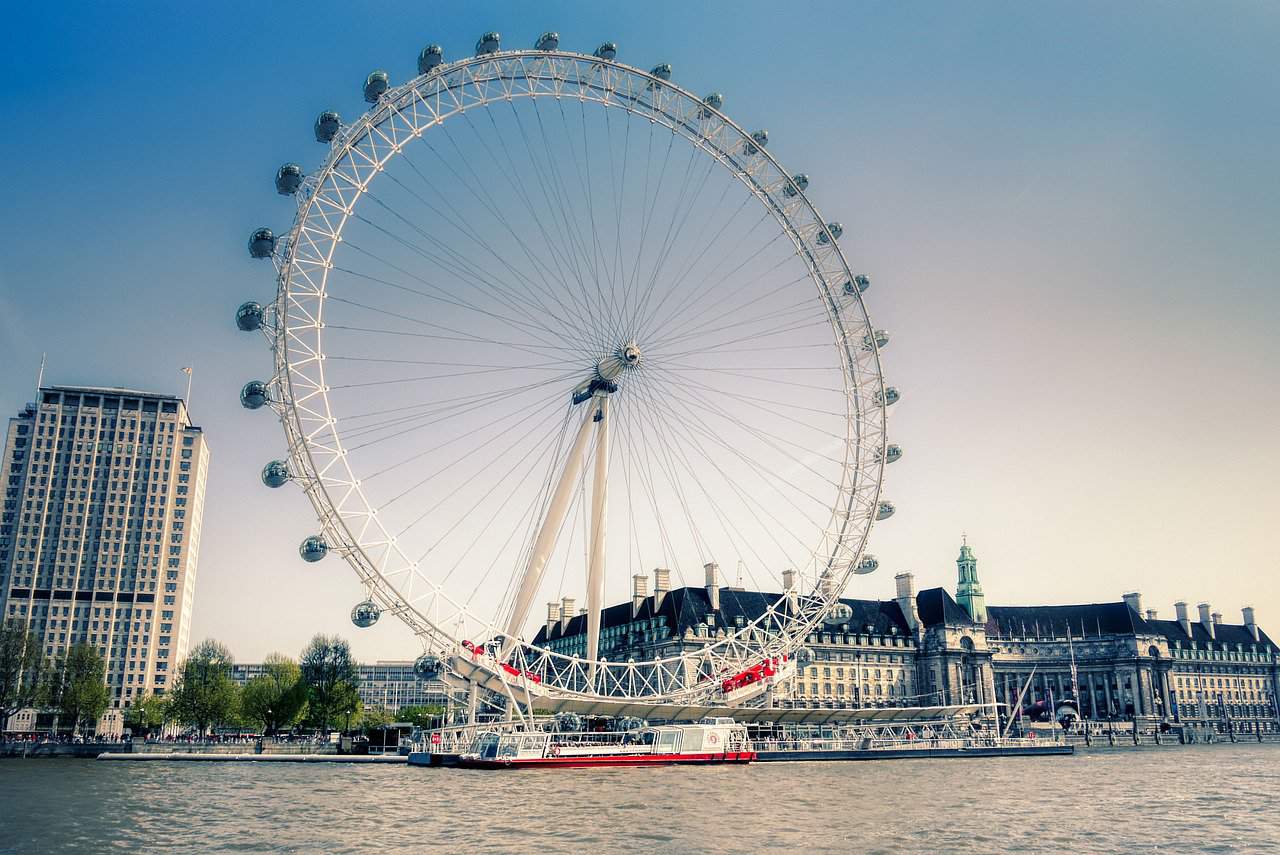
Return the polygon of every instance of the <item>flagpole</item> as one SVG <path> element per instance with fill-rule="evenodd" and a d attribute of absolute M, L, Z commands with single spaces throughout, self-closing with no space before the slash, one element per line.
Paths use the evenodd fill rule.
<path fill-rule="evenodd" d="M 184 397 L 184 404 L 189 414 L 190 408 L 190 400 L 193 378 L 193 367 L 184 367 L 180 370 L 187 375 L 188 379 L 186 393 Z"/>

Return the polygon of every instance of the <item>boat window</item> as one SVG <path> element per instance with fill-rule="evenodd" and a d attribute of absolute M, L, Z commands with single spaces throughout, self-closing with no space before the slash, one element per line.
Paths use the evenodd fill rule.
<path fill-rule="evenodd" d="M 674 730 L 659 730 L 657 746 L 660 752 L 668 751 L 673 752 L 677 750 L 679 742 L 680 731 Z"/>

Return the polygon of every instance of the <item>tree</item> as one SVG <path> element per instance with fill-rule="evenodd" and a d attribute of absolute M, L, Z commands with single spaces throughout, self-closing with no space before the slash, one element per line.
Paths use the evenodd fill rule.
<path fill-rule="evenodd" d="M 437 726 L 445 711 L 443 706 L 436 705 L 411 705 L 401 707 L 396 717 L 396 721 L 407 722 L 421 728 L 429 728 Z"/>
<path fill-rule="evenodd" d="M 16 621 L 7 621 L 0 629 L 0 730 L 5 726 L 10 716 L 23 708 L 35 706 L 39 703 L 49 663 L 40 648 L 39 638 Z"/>
<path fill-rule="evenodd" d="M 95 646 L 84 643 L 78 643 L 71 646 L 53 668 L 48 684 L 46 701 L 60 716 L 70 720 L 73 733 L 78 733 L 80 726 L 95 723 L 105 711 L 109 703 L 109 694 L 105 681 L 105 660 Z"/>
<path fill-rule="evenodd" d="M 263 732 L 269 734 L 286 727 L 290 727 L 299 721 L 307 705 L 308 685 L 303 681 L 300 666 L 295 662 L 282 654 L 274 653 L 264 659 L 264 673 L 249 680 L 242 692 L 241 711 L 246 721 L 262 725 Z"/>
<path fill-rule="evenodd" d="M 213 726 L 235 717 L 239 702 L 239 690 L 231 678 L 232 656 L 228 648 L 211 639 L 200 643 L 180 666 L 177 681 L 170 696 L 169 706 L 172 717 L 176 720 L 195 727 L 202 736 Z"/>
<path fill-rule="evenodd" d="M 169 698 L 149 693 L 135 699 L 131 705 L 124 710 L 124 724 L 132 730 L 135 736 L 141 735 L 145 736 L 154 731 L 160 729 L 169 718 Z"/>
<path fill-rule="evenodd" d="M 321 728 L 327 730 L 338 717 L 345 717 L 349 724 L 351 716 L 358 711 L 360 702 L 356 686 L 358 678 L 357 666 L 352 660 L 348 643 L 339 637 L 317 634 L 303 651 L 300 662 L 300 671 L 308 689 L 308 701 L 311 720 Z"/>

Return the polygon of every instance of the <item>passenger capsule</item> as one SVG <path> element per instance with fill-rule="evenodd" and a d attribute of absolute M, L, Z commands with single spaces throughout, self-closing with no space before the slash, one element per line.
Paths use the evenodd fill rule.
<path fill-rule="evenodd" d="M 261 479 L 264 485 L 273 488 L 277 488 L 282 486 L 290 480 L 290 473 L 287 463 L 283 460 L 274 460 L 265 465 L 261 473 Z"/>
<path fill-rule="evenodd" d="M 273 254 L 276 241 L 274 234 L 270 228 L 263 227 L 255 230 L 251 235 L 248 242 L 248 250 L 252 258 L 258 259 L 269 258 Z"/>
<path fill-rule="evenodd" d="M 878 569 L 879 563 L 877 558 L 873 555 L 866 554 L 861 559 L 854 572 L 859 575 L 865 575 L 873 572 Z"/>
<path fill-rule="evenodd" d="M 863 350 L 871 350 L 873 347 L 873 339 L 875 348 L 883 349 L 888 343 L 890 339 L 886 330 L 875 330 L 874 333 L 869 333 L 863 336 Z"/>
<path fill-rule="evenodd" d="M 559 43 L 559 34 L 553 31 L 549 31 L 542 34 L 535 43 L 535 49 L 548 52 L 557 50 Z"/>
<path fill-rule="evenodd" d="M 877 392 L 875 397 L 877 404 L 883 403 L 886 406 L 891 406 L 897 402 L 900 398 L 900 392 L 894 387 L 890 386 L 885 388 L 883 393 Z"/>
<path fill-rule="evenodd" d="M 268 391 L 265 383 L 257 380 L 246 382 L 240 393 L 240 400 L 243 407 L 247 409 L 255 410 L 263 406 L 268 401 Z"/>
<path fill-rule="evenodd" d="M 497 32 L 485 32 L 477 42 L 475 48 L 476 56 L 495 53 L 500 49 L 501 35 Z"/>
<path fill-rule="evenodd" d="M 275 181 L 277 192 L 281 195 L 291 195 L 296 192 L 303 180 L 303 172 L 301 166 L 295 163 L 286 163 L 279 168 L 276 174 Z"/>
<path fill-rule="evenodd" d="M 351 612 L 351 620 L 354 625 L 361 628 L 367 628 L 373 626 L 379 619 L 381 612 L 380 608 L 371 600 L 366 600 L 354 606 Z"/>
<path fill-rule="evenodd" d="M 313 563 L 320 561 L 327 555 L 328 547 L 323 538 L 318 535 L 312 535 L 305 538 L 301 543 L 299 547 L 299 554 L 306 562 Z"/>
<path fill-rule="evenodd" d="M 254 331 L 260 329 L 263 318 L 263 307 L 255 301 L 248 301 L 241 304 L 236 311 L 236 325 L 240 331 Z"/>
<path fill-rule="evenodd" d="M 763 129 L 755 131 L 751 135 L 751 141 L 747 143 L 744 148 L 747 155 L 754 155 L 767 146 L 769 136 L 767 130 Z"/>
<path fill-rule="evenodd" d="M 417 63 L 418 70 L 420 75 L 424 75 L 429 73 L 444 62 L 444 57 L 443 50 L 441 46 L 435 44 L 431 44 L 423 48 L 419 55 Z"/>
<path fill-rule="evenodd" d="M 669 81 L 672 74 L 672 66 L 667 63 L 662 63 L 651 69 L 651 75 L 663 81 Z"/>
<path fill-rule="evenodd" d="M 376 70 L 366 77 L 363 90 L 365 102 L 376 103 L 385 94 L 389 87 L 389 77 L 386 71 Z"/>
<path fill-rule="evenodd" d="M 804 172 L 791 177 L 791 183 L 784 187 L 783 192 L 786 197 L 794 197 L 806 190 L 809 185 L 809 177 Z"/>
<path fill-rule="evenodd" d="M 856 285 L 858 293 L 863 293 L 870 287 L 871 281 L 869 277 L 863 274 L 857 274 L 853 280 L 853 284 Z"/>
<path fill-rule="evenodd" d="M 819 232 L 817 239 L 818 244 L 826 244 L 833 240 L 837 240 L 842 236 L 843 230 L 842 224 L 838 222 L 831 222 L 826 225 L 826 230 Z"/>
<path fill-rule="evenodd" d="M 433 680 L 438 678 L 443 668 L 442 662 L 437 656 L 430 654 L 424 654 L 416 659 L 413 666 L 414 673 L 419 678 L 425 680 Z"/>
<path fill-rule="evenodd" d="M 713 115 L 713 111 L 717 111 L 722 107 L 723 101 L 723 97 L 721 93 L 713 92 L 704 97 L 702 101 L 703 105 L 699 114 L 701 118 L 708 118 Z"/>
<path fill-rule="evenodd" d="M 795 652 L 795 657 L 797 669 L 803 669 L 813 664 L 815 658 L 812 649 L 805 647 L 801 647 Z"/>
<path fill-rule="evenodd" d="M 885 461 L 888 463 L 894 463 L 902 457 L 903 452 L 900 446 L 896 444 L 889 444 L 885 450 Z"/>
<path fill-rule="evenodd" d="M 336 111 L 325 111 L 320 113 L 315 122 L 314 129 L 315 137 L 318 142 L 325 143 L 331 142 L 337 134 L 341 127 L 341 117 Z"/>
<path fill-rule="evenodd" d="M 604 42 L 597 47 L 593 54 L 598 58 L 611 61 L 616 57 L 617 51 L 617 44 L 613 42 Z"/>
<path fill-rule="evenodd" d="M 881 501 L 878 505 L 876 516 L 876 521 L 882 521 L 887 519 L 893 515 L 896 509 L 894 505 L 887 501 Z"/>

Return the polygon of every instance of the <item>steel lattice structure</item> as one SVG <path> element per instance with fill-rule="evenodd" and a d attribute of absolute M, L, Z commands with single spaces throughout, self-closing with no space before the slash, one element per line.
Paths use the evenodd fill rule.
<path fill-rule="evenodd" d="M 897 392 L 883 383 L 879 351 L 887 339 L 873 328 L 862 299 L 867 279 L 854 274 L 839 247 L 840 225 L 824 221 L 805 192 L 807 178 L 788 173 L 766 149 L 767 135 L 749 133 L 721 112 L 719 95 L 701 98 L 671 82 L 661 66 L 650 73 L 613 61 L 612 51 L 595 55 L 541 49 L 485 52 L 452 63 L 441 63 L 402 85 L 372 93 L 374 103 L 359 119 L 335 131 L 323 165 L 305 179 L 295 166 L 297 211 L 290 231 L 257 252 L 251 238 L 251 253 L 271 258 L 277 270 L 277 297 L 241 328 L 262 327 L 274 353 L 274 379 L 241 395 L 247 407 L 269 402 L 284 427 L 288 450 L 287 477 L 302 487 L 319 517 L 320 533 L 303 544 L 304 557 L 312 560 L 329 552 L 338 554 L 354 569 L 368 591 L 369 600 L 352 619 L 365 626 L 384 612 L 400 618 L 419 636 L 427 653 L 452 661 L 456 670 L 486 687 L 529 698 L 616 698 L 674 702 L 706 699 L 720 692 L 719 681 L 713 678 L 765 660 L 790 661 L 827 614 L 853 575 L 872 571 L 877 562 L 863 553 L 873 521 L 893 511 L 881 498 L 883 466 L 900 452 L 885 441 L 886 407 L 897 399 Z M 564 104 L 583 111 L 583 134 L 587 134 L 587 106 L 624 116 L 629 150 L 632 121 L 648 128 L 651 149 L 655 126 L 691 147 L 690 160 L 732 180 L 758 202 L 787 247 L 786 263 L 798 260 L 808 281 L 808 297 L 797 313 L 811 311 L 825 320 L 831 336 L 822 346 L 842 384 L 822 402 L 840 416 L 844 436 L 835 436 L 831 468 L 821 473 L 831 484 L 827 521 L 814 529 L 813 542 L 786 591 L 755 619 L 709 640 L 702 649 L 641 661 L 611 662 L 597 655 L 579 656 L 532 643 L 526 627 L 533 598 L 550 583 L 542 578 L 544 567 L 560 554 L 555 551 L 580 494 L 585 519 L 587 460 L 594 433 L 595 468 L 590 539 L 584 522 L 582 538 L 587 547 L 588 603 L 600 605 L 604 588 L 606 498 L 609 473 L 638 456 L 630 427 L 646 418 L 666 420 L 681 411 L 693 413 L 666 434 L 663 444 L 642 436 L 639 442 L 687 449 L 683 462 L 668 456 L 664 486 L 674 483 L 686 517 L 694 516 L 679 485 L 685 471 L 699 479 L 697 450 L 702 450 L 713 480 L 717 467 L 726 484 L 721 495 L 756 514 L 755 501 L 767 516 L 769 509 L 757 496 L 746 494 L 722 464 L 736 451 L 742 458 L 742 471 L 757 478 L 762 487 L 775 486 L 782 498 L 775 505 L 781 507 L 794 480 L 756 465 L 725 439 L 726 450 L 710 445 L 724 431 L 741 424 L 745 439 L 766 442 L 789 454 L 798 470 L 808 460 L 782 446 L 785 441 L 758 424 L 732 418 L 727 405 L 717 413 L 714 394 L 738 396 L 747 414 L 748 392 L 701 389 L 697 379 L 661 398 L 643 390 L 663 388 L 650 372 L 671 371 L 671 376 L 700 378 L 713 371 L 732 376 L 730 368 L 683 365 L 677 360 L 690 357 L 648 347 L 648 341 L 662 341 L 661 328 L 646 329 L 643 322 L 623 320 L 635 301 L 634 317 L 642 318 L 639 289 L 629 290 L 626 276 L 609 276 L 593 209 L 590 216 L 594 249 L 581 242 L 583 259 L 593 252 L 597 275 L 580 277 L 594 283 L 598 300 L 585 287 L 580 301 L 564 283 L 552 282 L 541 291 L 532 284 L 553 263 L 559 268 L 567 252 L 524 247 L 529 232 L 509 226 L 499 234 L 514 247 L 523 247 L 530 266 L 518 274 L 498 249 L 490 253 L 524 288 L 499 289 L 497 275 L 490 276 L 484 290 L 500 309 L 484 308 L 484 313 L 500 316 L 505 328 L 528 333 L 520 346 L 531 353 L 554 331 L 566 330 L 583 341 L 565 349 L 567 373 L 554 377 L 565 396 L 574 390 L 573 405 L 588 405 L 565 413 L 557 440 L 553 430 L 543 453 L 552 464 L 537 499 L 527 514 L 527 527 L 502 606 L 490 600 L 476 604 L 462 596 L 405 545 L 403 531 L 379 514 L 379 502 L 367 485 L 372 476 L 350 462 L 356 450 L 389 436 L 411 448 L 399 433 L 414 430 L 414 413 L 435 412 L 428 403 L 406 405 L 411 414 L 375 423 L 366 419 L 356 433 L 364 442 L 354 441 L 344 427 L 346 414 L 333 400 L 339 386 L 331 376 L 332 353 L 325 351 L 333 334 L 353 339 L 365 329 L 331 321 L 334 311 L 376 310 L 392 314 L 352 287 L 340 288 L 335 271 L 349 273 L 339 254 L 355 240 L 346 236 L 356 225 L 400 251 L 413 251 L 461 277 L 482 278 L 479 264 L 409 217 L 386 217 L 392 207 L 373 192 L 391 181 L 429 205 L 434 197 L 425 190 L 411 191 L 408 183 L 395 177 L 397 162 L 404 159 L 425 182 L 425 174 L 406 154 L 455 126 L 482 128 L 500 110 L 509 111 L 521 122 L 521 101 L 542 124 L 544 104 L 565 118 Z M 789 340 L 790 327 L 760 328 L 764 321 L 726 311 L 715 314 L 720 330 L 738 324 L 756 340 Z M 545 160 L 540 160 L 533 143 L 528 159 L 551 209 L 564 192 L 541 176 L 557 168 L 549 147 Z M 528 214 L 551 220 L 567 247 L 577 246 L 572 235 L 580 223 L 552 210 L 549 216 L 531 203 Z M 787 384 L 783 367 L 772 377 L 765 362 L 742 370 L 746 377 L 728 382 Z M 504 138 L 476 136 L 502 170 L 502 160 L 491 153 L 503 150 L 514 174 L 518 168 Z M 726 534 L 748 554 L 751 543 L 732 518 L 719 521 Z M 769 419 L 795 418 L 788 404 L 759 404 Z M 432 293 L 432 299 L 470 305 L 457 287 Z M 574 445 L 565 452 L 564 439 L 577 412 L 583 413 Z M 623 257 L 623 212 L 616 213 L 618 238 L 612 252 L 616 260 Z M 663 300 L 693 301 L 696 290 L 679 291 L 673 286 Z M 655 529 L 663 526 L 664 505 L 650 496 Z M 565 145 L 577 164 L 579 150 L 566 121 Z M 339 357 L 348 361 L 390 362 L 379 349 L 374 356 Z M 637 494 L 645 492 L 642 476 L 628 479 L 626 489 Z M 599 617 L 588 617 L 592 645 L 599 642 Z M 515 189 L 535 182 L 517 173 L 507 177 Z M 510 360 L 516 345 L 493 345 L 493 351 Z M 609 188 L 616 195 L 627 190 L 625 165 L 621 184 L 612 179 Z M 411 269 L 383 261 L 404 275 L 391 284 L 407 282 Z M 453 172 L 460 178 L 467 169 L 476 174 L 470 160 L 463 160 Z M 692 541 L 710 543 L 691 519 Z M 819 347 L 803 339 L 801 344 L 778 345 L 777 350 Z M 285 474 L 264 472 L 264 480 L 276 487 Z M 722 416 L 728 428 L 707 428 L 711 416 Z M 537 225 L 550 244 L 557 234 L 550 226 Z M 458 511 L 456 525 L 475 524 L 472 517 Z M 558 309 L 541 316 L 553 299 L 566 311 L 562 318 Z M 496 205 L 488 210 L 505 224 L 505 209 Z M 504 517 L 500 506 L 493 516 L 507 524 L 522 520 Z M 581 150 L 589 162 L 593 146 L 583 139 Z M 648 201 L 650 165 L 646 163 L 644 198 Z M 612 431 L 621 439 L 612 452 L 608 441 Z M 709 504 L 717 497 L 698 480 Z M 809 314 L 797 314 L 793 327 L 810 320 Z M 488 192 L 481 182 L 474 194 L 481 200 Z M 481 388 L 471 399 L 486 407 Z M 652 190 L 655 209 L 663 189 Z M 469 638 L 480 640 L 477 646 L 461 647 Z M 717 343 L 709 348 L 729 352 L 729 346 Z M 399 377 L 377 382 L 408 384 Z M 776 292 L 761 289 L 761 302 Z M 591 179 L 590 166 L 576 174 Z M 590 205 L 593 191 L 588 190 L 581 193 Z M 646 400 L 652 403 L 650 415 L 643 415 Z M 638 280 L 643 237 L 634 278 Z M 453 143 L 464 158 L 468 147 Z M 652 275 L 658 280 L 665 256 Z M 559 160 L 568 163 L 564 152 L 557 149 Z M 727 222 L 715 236 L 731 230 Z M 788 385 L 788 395 L 803 384 Z M 485 529 L 475 539 L 485 544 Z M 615 148 L 609 148 L 611 171 Z M 636 343 L 642 328 L 646 341 Z M 476 374 L 493 369 L 466 369 Z M 394 334 L 412 335 L 397 327 Z M 610 145 L 616 146 L 609 124 Z M 656 475 L 648 486 L 653 493 Z M 420 464 L 399 464 L 407 469 Z M 665 429 L 665 420 L 654 431 Z"/>

